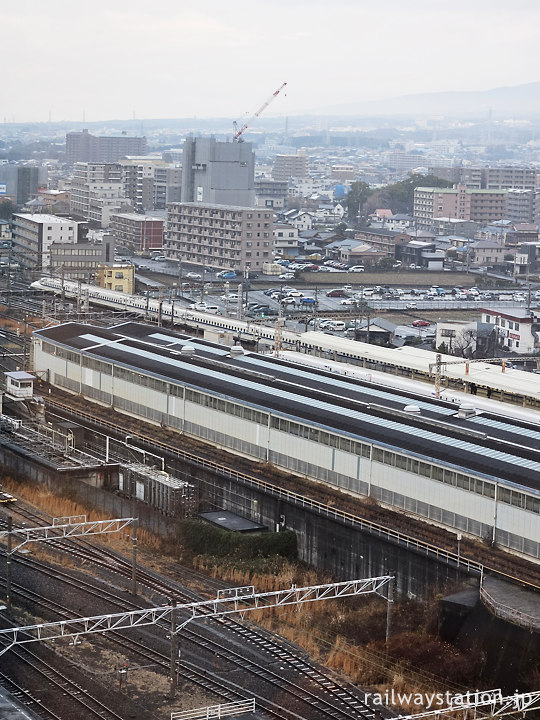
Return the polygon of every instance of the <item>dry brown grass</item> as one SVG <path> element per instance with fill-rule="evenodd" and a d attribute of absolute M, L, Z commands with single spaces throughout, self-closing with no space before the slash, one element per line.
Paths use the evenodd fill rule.
<path fill-rule="evenodd" d="M 371 687 L 382 694 L 390 690 L 421 693 L 448 690 L 448 682 L 443 688 L 438 679 L 423 669 L 417 671 L 402 659 L 389 657 L 384 647 L 384 634 L 386 622 L 386 603 L 379 598 L 350 598 L 345 601 L 336 600 L 303 604 L 297 608 L 290 606 L 249 613 L 248 618 L 303 649 L 313 660 L 321 662 L 363 687 Z M 269 592 L 287 588 L 318 585 L 331 580 L 314 570 L 286 560 L 276 560 L 268 565 L 268 571 L 255 570 L 251 567 L 240 567 L 233 561 L 218 561 L 209 557 L 198 556 L 190 559 L 193 567 L 215 578 L 237 586 L 253 585 L 258 592 Z M 63 495 L 56 494 L 46 486 L 3 478 L 3 484 L 6 491 L 55 517 L 86 514 L 89 519 L 104 519 L 103 513 Z M 142 561 L 159 571 L 173 573 L 172 562 L 184 551 L 175 544 L 139 528 L 138 537 Z M 394 608 L 394 625 L 397 633 L 414 630 L 416 643 L 421 644 L 429 614 L 418 603 L 396 602 Z M 127 553 L 131 551 L 131 537 L 115 535 L 100 536 L 100 541 L 120 552 Z M 416 704 L 411 707 L 399 707 L 403 711 L 418 712 L 421 708 Z M 67 558 L 61 562 L 66 567 L 72 566 Z"/>

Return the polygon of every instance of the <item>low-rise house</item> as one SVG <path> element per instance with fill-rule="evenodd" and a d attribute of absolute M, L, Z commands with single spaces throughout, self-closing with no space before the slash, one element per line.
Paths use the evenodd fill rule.
<path fill-rule="evenodd" d="M 540 352 L 540 317 L 537 312 L 518 307 L 502 310 L 486 307 L 481 309 L 482 317 L 482 322 L 490 323 L 495 326 L 497 337 L 497 344 L 500 349 L 524 355 L 531 355 Z"/>

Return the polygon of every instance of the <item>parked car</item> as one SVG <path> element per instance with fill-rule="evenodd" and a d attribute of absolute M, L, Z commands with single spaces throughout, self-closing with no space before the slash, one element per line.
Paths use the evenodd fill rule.
<path fill-rule="evenodd" d="M 303 296 L 303 293 L 297 290 L 291 290 L 288 292 L 288 296 L 294 298 L 299 298 Z"/>
<path fill-rule="evenodd" d="M 225 294 L 220 296 L 220 299 L 224 302 L 234 302 L 238 301 L 238 295 L 234 293 L 232 293 L 228 295 Z"/>
<path fill-rule="evenodd" d="M 305 304 L 309 304 L 313 305 L 317 303 L 316 299 L 312 297 L 306 296 L 308 297 L 303 297 L 300 299 L 300 303 Z"/>
<path fill-rule="evenodd" d="M 410 302 L 406 304 L 406 308 L 407 310 L 416 309 L 417 307 L 417 303 L 415 302 Z"/>
<path fill-rule="evenodd" d="M 216 274 L 216 277 L 223 279 L 232 279 L 236 277 L 236 272 L 232 271 L 227 271 L 223 270 L 225 271 L 221 271 Z"/>
<path fill-rule="evenodd" d="M 343 331 L 346 329 L 346 325 L 344 321 L 331 320 L 327 326 L 325 327 L 328 329 L 334 331 Z"/>
<path fill-rule="evenodd" d="M 186 274 L 186 278 L 191 279 L 202 279 L 202 275 L 198 273 L 193 272 L 189 272 Z M 147 266 L 139 266 L 139 268 L 142 268 Z"/>
<path fill-rule="evenodd" d="M 414 321 L 413 320 L 412 326 L 415 327 L 426 327 L 430 325 L 431 323 L 427 321 L 419 319 Z"/>
<path fill-rule="evenodd" d="M 360 272 L 365 272 L 365 267 L 360 265 L 356 265 L 349 268 L 349 272 L 357 273 Z"/>
<path fill-rule="evenodd" d="M 340 301 L 340 305 L 345 306 L 355 306 L 358 302 L 358 300 L 354 298 L 345 298 L 347 299 L 343 299 Z"/>
<path fill-rule="evenodd" d="M 297 303 L 297 298 L 295 297 L 285 297 L 280 300 L 282 305 L 292 305 Z"/>
<path fill-rule="evenodd" d="M 284 273 L 279 276 L 279 279 L 283 280 L 287 280 L 294 279 L 295 277 L 294 273 Z"/>
<path fill-rule="evenodd" d="M 326 296 L 329 297 L 346 297 L 346 292 L 342 289 L 333 289 L 326 292 Z"/>

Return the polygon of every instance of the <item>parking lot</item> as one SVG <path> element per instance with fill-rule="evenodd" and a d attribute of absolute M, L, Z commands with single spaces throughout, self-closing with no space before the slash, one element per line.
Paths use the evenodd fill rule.
<path fill-rule="evenodd" d="M 242 285 L 242 277 L 219 277 L 224 273 L 210 272 L 202 268 L 182 268 L 182 277 L 172 284 L 171 278 L 178 270 L 177 263 L 132 258 L 139 271 L 142 279 L 149 274 L 169 276 L 163 283 L 164 287 L 182 286 L 176 301 L 179 305 L 199 311 L 232 316 L 255 322 L 274 323 L 282 306 L 286 326 L 292 330 L 320 329 L 341 334 L 352 327 L 379 314 L 398 325 L 397 334 L 405 336 L 432 337 L 436 320 L 457 317 L 478 318 L 482 307 L 500 308 L 525 307 L 529 301 L 528 293 L 521 290 L 495 289 L 485 292 L 478 288 L 398 287 L 393 285 L 371 286 L 367 284 L 368 276 L 364 273 L 349 273 L 348 283 L 332 285 L 317 283 L 319 273 L 303 274 L 298 280 L 272 277 L 257 279 L 257 286 L 248 285 L 247 291 Z M 540 291 L 531 291 L 531 307 L 540 304 Z M 416 327 L 412 324 L 420 319 L 430 323 L 424 327 Z M 335 320 L 334 327 L 323 328 L 326 320 Z"/>

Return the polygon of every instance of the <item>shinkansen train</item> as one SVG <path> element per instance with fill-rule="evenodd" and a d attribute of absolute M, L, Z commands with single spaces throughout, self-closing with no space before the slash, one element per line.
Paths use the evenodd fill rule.
<path fill-rule="evenodd" d="M 160 315 L 164 323 L 176 324 L 203 333 L 211 330 L 231 333 L 243 343 L 249 343 L 258 349 L 266 343 L 273 345 L 275 338 L 275 328 L 259 322 L 250 322 L 186 309 L 168 301 L 160 301 L 156 299 L 121 293 L 90 285 L 53 278 L 43 278 L 31 284 L 33 288 L 88 300 L 94 304 L 118 310 L 128 310 L 155 321 Z M 386 348 L 320 332 L 292 332 L 284 328 L 282 332 L 282 347 L 338 361 L 344 361 L 370 369 L 421 380 L 434 381 L 433 369 L 437 359 L 436 353 L 408 346 L 394 349 Z M 457 363 L 455 356 L 442 355 L 443 386 L 467 391 L 471 390 L 503 401 L 540 409 L 540 378 L 527 372 L 496 366 L 487 362 Z"/>
<path fill-rule="evenodd" d="M 290 362 L 281 359 L 215 343 L 150 324 L 126 322 L 107 328 L 72 322 L 33 332 L 33 361 L 36 372 L 47 367 L 52 385 L 128 415 L 170 428 L 256 460 L 268 463 L 356 496 L 371 497 L 381 504 L 480 538 L 540 561 L 540 425 L 456 404 Z"/>

